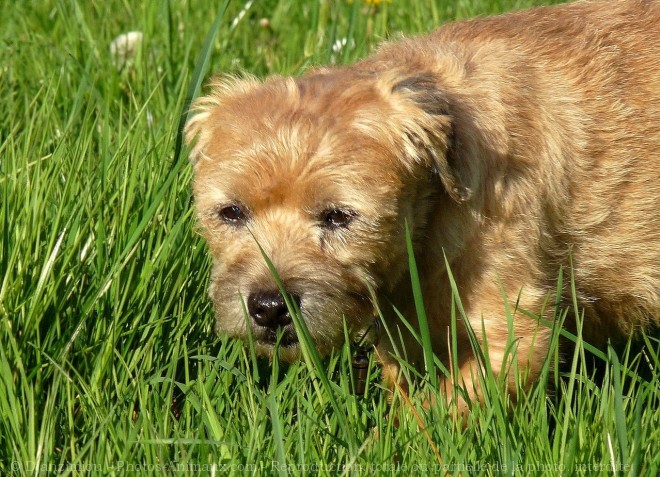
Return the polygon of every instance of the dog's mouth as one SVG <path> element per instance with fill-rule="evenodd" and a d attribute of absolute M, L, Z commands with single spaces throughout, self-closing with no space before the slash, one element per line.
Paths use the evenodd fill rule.
<path fill-rule="evenodd" d="M 269 354 L 275 349 L 279 348 L 288 352 L 293 351 L 300 345 L 299 337 L 290 311 L 287 302 L 278 290 L 258 290 L 249 294 L 246 304 L 249 317 L 249 324 L 255 341 L 264 353 Z M 304 321 L 315 345 L 320 346 L 315 337 L 323 336 L 323 346 L 330 342 L 335 346 L 340 344 L 340 338 L 343 342 L 343 336 L 340 319 L 334 319 L 338 324 L 339 330 L 318 329 L 321 321 L 326 327 L 332 317 L 327 317 L 323 320 L 310 320 L 309 314 L 317 315 L 324 304 L 323 300 L 319 300 L 318 296 L 293 293 L 289 292 L 287 296 L 294 307 L 301 312 L 300 319 Z M 346 307 L 346 316 L 357 315 L 359 311 L 370 307 L 370 300 L 365 294 L 357 293 L 349 293 L 343 300 Z M 340 300 L 332 300 L 333 303 Z"/>
<path fill-rule="evenodd" d="M 292 347 L 298 344 L 298 338 L 295 329 L 291 324 L 286 326 L 275 329 L 264 329 L 260 331 L 256 337 L 260 343 L 271 346 L 279 345 L 280 347 L 287 348 Z"/>

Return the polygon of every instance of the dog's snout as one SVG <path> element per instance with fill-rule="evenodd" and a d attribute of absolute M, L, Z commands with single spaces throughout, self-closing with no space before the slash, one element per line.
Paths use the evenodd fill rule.
<path fill-rule="evenodd" d="M 268 328 L 275 329 L 279 327 L 283 327 L 291 323 L 292 319 L 282 295 L 277 289 L 273 291 L 262 291 L 251 294 L 248 299 L 248 312 L 257 325 Z M 289 295 L 300 308 L 300 297 L 295 294 Z"/>

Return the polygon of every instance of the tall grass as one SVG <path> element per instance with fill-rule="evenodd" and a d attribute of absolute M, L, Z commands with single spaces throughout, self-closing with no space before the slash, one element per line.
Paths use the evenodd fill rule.
<path fill-rule="evenodd" d="M 212 473 L 358 473 L 429 470 L 466 475 L 522 474 L 531 471 L 553 475 L 631 473 L 656 474 L 660 465 L 660 399 L 657 342 L 650 338 L 647 354 L 609 352 L 601 379 L 591 377 L 580 336 L 567 376 L 559 377 L 548 365 L 541 379 L 509 416 L 507 399 L 492 376 L 483 376 L 489 399 L 486 406 L 475 408 L 464 430 L 450 417 L 453 411 L 442 402 L 426 410 L 423 397 L 435 391 L 432 380 L 417 382 L 422 392 L 393 398 L 379 384 L 379 370 L 371 358 L 366 395 L 354 396 L 348 346 L 323 362 L 310 351 L 308 359 L 289 366 L 257 360 L 251 347 L 214 335 L 212 310 L 206 297 L 209 263 L 205 246 L 195 232 L 190 193 L 191 173 L 184 154 L 175 154 L 180 115 L 194 86 L 196 60 L 209 50 L 208 71 L 296 74 L 313 64 L 345 62 L 366 55 L 378 41 L 399 34 L 427 31 L 444 21 L 531 5 L 530 1 L 488 0 L 465 2 L 396 0 L 373 7 L 361 2 L 232 1 L 208 44 L 204 42 L 223 6 L 202 0 L 149 2 L 20 1 L 3 4 L 0 20 L 0 465 L 0 474 L 62 473 L 67 474 L 152 472 L 157 474 Z M 142 31 L 144 39 L 131 63 L 118 68 L 108 50 L 113 37 L 131 30 Z M 635 376 L 638 365 L 650 370 L 645 380 Z M 427 367 L 436 368 L 438 360 L 427 354 Z M 461 312 L 459 299 L 454 301 L 457 320 Z M 557 397 L 548 394 L 549 383 L 557 389 Z"/>

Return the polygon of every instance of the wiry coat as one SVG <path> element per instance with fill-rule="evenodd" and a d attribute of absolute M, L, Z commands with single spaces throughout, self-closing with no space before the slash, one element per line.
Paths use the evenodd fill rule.
<path fill-rule="evenodd" d="M 518 370 L 533 381 L 547 355 L 550 331 L 522 312 L 553 314 L 556 306 L 567 307 L 571 299 L 569 286 L 557 304 L 554 295 L 560 267 L 574 274 L 578 304 L 584 312 L 584 338 L 596 345 L 625 340 L 660 323 L 660 2 L 629 0 L 624 1 L 586 1 L 445 25 L 433 34 L 383 45 L 376 54 L 352 66 L 316 70 L 301 78 L 223 79 L 199 103 L 188 128 L 188 140 L 198 137 L 191 156 L 195 165 L 195 193 L 201 228 L 215 258 L 211 294 L 217 307 L 218 329 L 241 337 L 246 335 L 246 321 L 239 297 L 274 285 L 254 239 L 272 259 L 288 289 L 301 296 L 301 310 L 321 351 L 328 351 L 343 341 L 343 319 L 356 333 L 369 324 L 373 310 L 369 291 L 373 289 L 390 328 L 400 326 L 391 303 L 415 324 L 403 224 L 410 224 L 435 351 L 442 359 L 450 359 L 451 288 L 445 262 L 453 273 L 468 320 L 481 339 L 487 339 L 491 363 L 496 373 L 507 372 L 506 349 L 511 343 L 504 296 L 512 313 Z M 459 326 L 458 349 L 462 381 L 474 397 L 480 393 L 472 384 L 477 365 L 464 328 Z M 245 227 L 229 227 L 217 219 L 218 206 L 236 203 L 250 212 Z M 320 227 L 320 217 L 332 207 L 350 211 L 352 221 L 340 230 Z M 381 338 L 378 349 L 391 380 L 397 373 L 391 343 Z M 401 327 L 409 360 L 421 363 L 420 347 Z M 282 352 L 289 359 L 298 353 L 295 344 Z M 272 352 L 272 343 L 264 342 L 261 351 Z"/>

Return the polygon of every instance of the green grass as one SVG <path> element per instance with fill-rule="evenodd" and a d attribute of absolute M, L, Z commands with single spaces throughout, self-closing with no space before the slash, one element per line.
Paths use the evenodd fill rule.
<path fill-rule="evenodd" d="M 492 374 L 483 375 L 488 404 L 472 412 L 465 431 L 455 424 L 445 404 L 423 409 L 424 396 L 433 393 L 433 380 L 420 380 L 409 401 L 399 396 L 388 406 L 388 393 L 378 385 L 378 370 L 372 361 L 366 396 L 351 394 L 350 350 L 345 348 L 321 364 L 314 355 L 292 366 L 256 361 L 250 347 L 214 335 L 212 310 L 206 296 L 209 262 L 204 243 L 195 232 L 190 191 L 191 172 L 184 155 L 174 155 L 181 111 L 221 2 L 202 1 L 92 2 L 23 0 L 3 3 L 0 34 L 0 474 L 56 473 L 86 475 L 90 472 L 128 474 L 143 470 L 169 475 L 200 469 L 202 473 L 299 474 L 368 474 L 372 471 L 446 470 L 461 475 L 539 474 L 566 475 L 656 474 L 660 465 L 660 359 L 655 342 L 645 355 L 609 352 L 603 380 L 594 380 L 586 369 L 582 344 L 568 360 L 570 373 L 562 379 L 548 366 L 541 381 L 509 416 L 507 402 Z M 507 0 L 458 1 L 398 0 L 375 8 L 360 2 L 232 1 L 210 45 L 209 71 L 297 74 L 310 65 L 347 62 L 367 54 L 378 41 L 399 34 L 427 31 L 444 21 L 524 7 L 534 2 Z M 132 64 L 118 72 L 108 52 L 113 37 L 131 30 L 143 31 L 145 39 Z M 634 371 L 640 360 L 653 370 L 647 380 L 636 378 Z M 546 383 L 563 390 L 559 399 L 548 395 Z M 346 37 L 347 48 L 333 50 L 332 45 Z"/>

